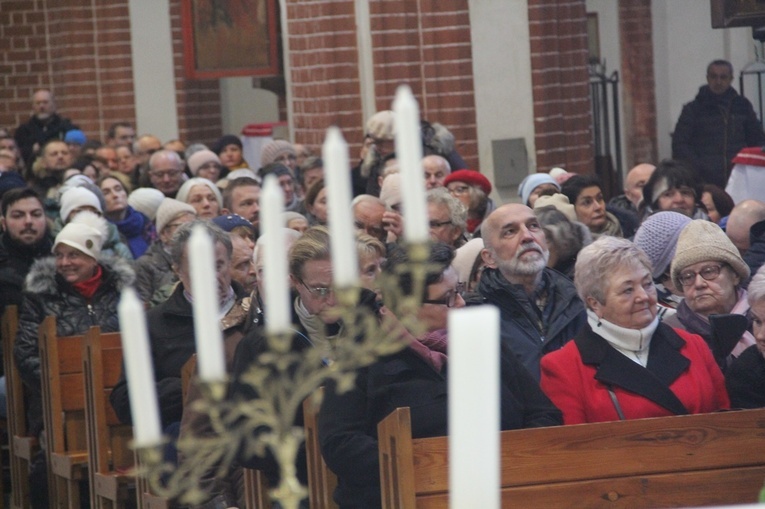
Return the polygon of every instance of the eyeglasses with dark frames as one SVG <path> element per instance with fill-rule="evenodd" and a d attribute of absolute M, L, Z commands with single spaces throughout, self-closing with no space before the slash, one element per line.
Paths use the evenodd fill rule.
<path fill-rule="evenodd" d="M 320 299 L 324 299 L 328 298 L 330 294 L 334 291 L 332 287 L 311 287 L 306 284 L 301 278 L 297 278 L 298 282 L 304 286 L 313 297 Z"/>
<path fill-rule="evenodd" d="M 724 265 L 718 264 L 703 267 L 700 271 L 696 272 L 692 271 L 685 271 L 680 274 L 679 279 L 683 287 L 690 287 L 695 283 L 697 275 L 700 275 L 706 281 L 713 281 L 719 276 Z"/>
<path fill-rule="evenodd" d="M 457 298 L 463 294 L 465 290 L 465 282 L 461 282 L 457 284 L 454 290 L 449 292 L 443 297 L 439 299 L 429 300 L 431 299 L 423 299 L 422 304 L 444 305 L 449 308 L 454 307 L 457 302 Z"/>

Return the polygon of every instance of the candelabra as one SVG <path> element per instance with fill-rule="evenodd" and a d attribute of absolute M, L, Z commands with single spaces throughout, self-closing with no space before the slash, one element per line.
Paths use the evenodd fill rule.
<path fill-rule="evenodd" d="M 335 289 L 337 305 L 335 310 L 343 323 L 340 334 L 332 340 L 332 355 L 330 360 L 323 358 L 326 353 L 314 348 L 298 352 L 291 351 L 292 333 L 266 334 L 269 348 L 255 360 L 240 381 L 252 387 L 257 397 L 245 402 L 227 398 L 227 382 L 198 382 L 202 398 L 196 402 L 194 410 L 208 416 L 212 432 L 204 436 L 183 437 L 176 445 L 184 460 L 177 465 L 163 461 L 162 445 L 138 448 L 140 463 L 137 474 L 145 477 L 156 494 L 175 499 L 184 504 L 200 503 L 207 494 L 200 488 L 199 480 L 213 471 L 218 478 L 224 476 L 239 454 L 264 456 L 269 450 L 280 466 L 280 484 L 271 490 L 270 495 L 286 509 L 296 508 L 307 492 L 296 477 L 295 460 L 304 437 L 302 428 L 294 427 L 295 417 L 304 400 L 316 393 L 316 389 L 332 381 L 341 393 L 353 387 L 356 370 L 371 364 L 380 357 L 394 353 L 406 346 L 408 334 L 402 334 L 402 327 L 417 335 L 422 328 L 416 317 L 421 302 L 428 265 L 429 243 L 412 243 L 407 248 L 410 261 L 393 274 L 382 274 L 377 281 L 389 313 L 382 318 L 370 309 L 359 305 L 360 288 L 353 286 Z M 413 283 L 411 294 L 404 294 L 398 281 L 405 272 Z M 320 404 L 314 395 L 314 404 Z"/>

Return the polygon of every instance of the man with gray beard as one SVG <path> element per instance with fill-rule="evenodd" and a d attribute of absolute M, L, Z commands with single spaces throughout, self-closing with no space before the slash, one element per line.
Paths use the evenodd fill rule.
<path fill-rule="evenodd" d="M 482 230 L 485 247 L 480 254 L 486 265 L 478 287 L 479 292 L 487 302 L 499 307 L 501 315 L 501 340 L 507 344 L 526 368 L 538 381 L 540 377 L 540 360 L 544 354 L 560 348 L 577 334 L 587 322 L 585 307 L 577 295 L 574 285 L 564 275 L 546 266 L 549 256 L 544 232 L 532 209 L 522 204 L 507 204 L 497 209 L 484 220 Z"/>

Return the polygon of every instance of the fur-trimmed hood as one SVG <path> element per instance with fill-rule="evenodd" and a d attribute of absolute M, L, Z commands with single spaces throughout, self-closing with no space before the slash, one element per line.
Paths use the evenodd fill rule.
<path fill-rule="evenodd" d="M 59 291 L 56 276 L 55 257 L 50 256 L 35 261 L 26 277 L 24 285 L 24 291 L 39 294 L 52 294 Z M 124 287 L 134 285 L 135 279 L 135 272 L 129 263 L 122 258 L 107 256 L 103 256 L 97 260 L 104 270 L 104 281 L 109 281 L 115 286 L 117 291 L 121 291 Z"/>

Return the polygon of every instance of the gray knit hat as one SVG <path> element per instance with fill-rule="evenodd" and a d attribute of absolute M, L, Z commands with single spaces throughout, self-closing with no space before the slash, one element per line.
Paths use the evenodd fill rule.
<path fill-rule="evenodd" d="M 646 253 L 652 264 L 652 278 L 657 279 L 668 270 L 675 255 L 678 239 L 682 230 L 692 220 L 687 216 L 678 212 L 668 211 L 663 211 L 652 215 L 644 221 L 635 234 L 634 243 Z"/>
<path fill-rule="evenodd" d="M 687 267 L 696 263 L 707 261 L 716 261 L 725 263 L 731 266 L 743 282 L 749 278 L 750 272 L 748 265 L 744 262 L 737 249 L 718 225 L 707 220 L 697 219 L 690 222 L 681 232 L 677 244 L 676 254 L 671 265 L 672 280 L 676 288 L 682 288 L 679 278 L 681 271 Z"/>
<path fill-rule="evenodd" d="M 296 156 L 296 152 L 292 144 L 285 140 L 272 140 L 264 145 L 261 150 L 261 167 L 275 162 L 280 157 L 285 154 Z"/>
<path fill-rule="evenodd" d="M 185 213 L 189 213 L 196 216 L 196 209 L 192 206 L 184 202 L 171 198 L 165 198 L 158 208 L 156 218 L 156 232 L 161 233 L 165 226 L 180 215 Z"/>

